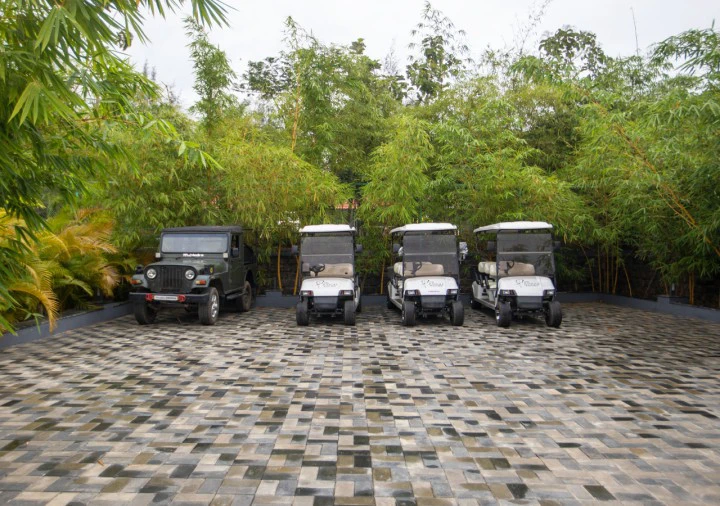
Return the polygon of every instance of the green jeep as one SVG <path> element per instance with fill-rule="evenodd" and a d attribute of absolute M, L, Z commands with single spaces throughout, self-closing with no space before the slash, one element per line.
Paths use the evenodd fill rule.
<path fill-rule="evenodd" d="M 142 325 L 153 323 L 159 310 L 163 307 L 183 307 L 189 312 L 197 310 L 201 324 L 212 325 L 217 321 L 221 303 L 233 306 L 240 311 L 249 311 L 256 286 L 257 262 L 253 250 L 244 243 L 245 232 L 241 226 L 195 226 L 164 229 L 161 233 L 159 251 L 155 254 L 157 261 L 145 266 L 139 265 L 131 279 L 133 290 L 130 294 L 136 320 Z"/>

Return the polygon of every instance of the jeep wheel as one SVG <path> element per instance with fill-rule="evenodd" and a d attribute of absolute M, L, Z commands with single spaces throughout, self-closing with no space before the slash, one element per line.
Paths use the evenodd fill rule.
<path fill-rule="evenodd" d="M 547 307 L 545 311 L 545 320 L 547 325 L 551 327 L 560 328 L 562 321 L 562 313 L 560 303 L 557 301 L 551 301 Z"/>
<path fill-rule="evenodd" d="M 157 310 L 151 307 L 145 302 L 143 302 L 134 304 L 134 314 L 138 324 L 142 325 L 146 325 L 154 323 L 157 315 Z"/>
<path fill-rule="evenodd" d="M 308 305 L 307 301 L 302 301 L 297 304 L 296 309 L 296 322 L 298 326 L 307 326 L 309 323 Z"/>
<path fill-rule="evenodd" d="M 249 281 L 246 280 L 244 286 L 244 294 L 237 299 L 238 310 L 241 312 L 246 312 L 251 309 L 253 293 L 252 295 L 252 286 Z"/>
<path fill-rule="evenodd" d="M 209 289 L 209 296 L 207 302 L 198 306 L 198 311 L 200 323 L 204 325 L 214 325 L 217 321 L 219 313 L 220 303 L 220 298 L 217 290 L 214 286 Z"/>
<path fill-rule="evenodd" d="M 404 301 L 403 304 L 401 316 L 403 325 L 408 326 L 413 326 L 415 323 L 415 318 L 416 314 L 414 302 L 410 301 Z"/>
<path fill-rule="evenodd" d="M 499 302 L 496 311 L 496 316 L 497 326 L 506 328 L 510 326 L 512 318 L 512 310 L 511 306 L 509 302 Z"/>
<path fill-rule="evenodd" d="M 355 304 L 353 300 L 346 300 L 344 303 L 344 307 L 343 311 L 344 321 L 345 325 L 353 326 L 356 322 L 356 309 Z"/>
<path fill-rule="evenodd" d="M 457 301 L 452 301 L 449 310 L 451 324 L 454 326 L 462 326 L 464 322 L 464 307 L 461 301 L 455 300 Z"/>

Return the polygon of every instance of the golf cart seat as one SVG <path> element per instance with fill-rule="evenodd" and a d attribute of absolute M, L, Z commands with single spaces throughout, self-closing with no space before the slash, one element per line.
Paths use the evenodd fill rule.
<path fill-rule="evenodd" d="M 508 262 L 504 261 L 500 261 L 499 264 L 501 276 L 531 276 L 535 275 L 535 269 L 533 265 L 528 263 L 516 262 L 508 269 L 507 270 Z M 485 274 L 491 278 L 497 278 L 497 264 L 494 262 L 479 262 L 478 267 L 478 272 Z M 506 268 L 508 273 L 505 272 Z"/>
<path fill-rule="evenodd" d="M 403 262 L 398 262 L 394 264 L 394 271 L 396 275 L 408 277 L 431 276 L 440 276 L 444 275 L 444 267 L 440 264 L 434 264 L 430 262 L 421 262 L 419 266 L 413 274 L 413 262 L 405 262 L 403 273 Z"/>
<path fill-rule="evenodd" d="M 325 264 L 325 268 L 320 272 L 316 274 L 311 272 L 311 277 L 352 277 L 354 274 L 353 265 L 350 263 L 339 263 L 335 264 Z"/>

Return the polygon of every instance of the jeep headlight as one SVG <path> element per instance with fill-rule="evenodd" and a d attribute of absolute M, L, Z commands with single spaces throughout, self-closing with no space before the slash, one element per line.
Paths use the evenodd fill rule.
<path fill-rule="evenodd" d="M 191 280 L 195 278 L 196 274 L 194 270 L 193 269 L 189 269 L 185 271 L 185 277 L 187 280 Z"/>
<path fill-rule="evenodd" d="M 146 272 L 145 274 L 148 279 L 152 280 L 156 278 L 157 276 L 157 271 L 153 268 L 149 268 Z"/>

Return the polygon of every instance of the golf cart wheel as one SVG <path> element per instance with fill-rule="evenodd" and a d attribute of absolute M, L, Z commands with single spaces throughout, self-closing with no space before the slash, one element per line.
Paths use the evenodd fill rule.
<path fill-rule="evenodd" d="M 450 321 L 453 326 L 462 326 L 464 322 L 464 307 L 461 301 L 457 300 L 451 303 L 450 308 Z"/>
<path fill-rule="evenodd" d="M 512 318 L 512 310 L 511 306 L 509 302 L 500 302 L 496 310 L 496 316 L 497 326 L 506 328 L 510 326 Z"/>
<path fill-rule="evenodd" d="M 395 308 L 395 306 L 391 300 L 389 294 L 386 299 L 386 305 L 387 309 L 391 309 Z"/>
<path fill-rule="evenodd" d="M 358 297 L 358 302 L 356 306 L 355 311 L 357 313 L 361 313 L 362 311 L 362 296 Z"/>
<path fill-rule="evenodd" d="M 560 328 L 562 321 L 562 312 L 560 303 L 557 301 L 551 301 L 546 309 L 545 314 L 545 320 L 547 325 L 551 327 Z"/>
<path fill-rule="evenodd" d="M 134 314 L 138 324 L 142 325 L 146 325 L 154 323 L 157 315 L 157 311 L 151 307 L 145 302 L 134 304 Z"/>
<path fill-rule="evenodd" d="M 309 324 L 309 320 L 308 305 L 307 301 L 302 301 L 297 304 L 296 309 L 296 322 L 298 326 L 306 326 Z"/>
<path fill-rule="evenodd" d="M 479 309 L 482 307 L 480 303 L 474 299 L 474 298 L 471 294 L 470 302 L 471 308 L 474 309 Z"/>
<path fill-rule="evenodd" d="M 344 302 L 344 308 L 343 312 L 344 320 L 345 325 L 353 326 L 356 322 L 356 311 L 355 304 L 353 300 L 348 300 Z"/>
<path fill-rule="evenodd" d="M 251 309 L 253 293 L 252 292 L 252 286 L 249 281 L 246 280 L 244 286 L 244 294 L 237 299 L 237 307 L 240 312 L 246 312 Z"/>
<path fill-rule="evenodd" d="M 207 302 L 198 306 L 198 312 L 200 323 L 204 325 L 214 325 L 217 321 L 219 313 L 220 303 L 220 298 L 217 290 L 214 286 L 209 289 L 209 296 Z"/>
<path fill-rule="evenodd" d="M 416 318 L 415 310 L 415 306 L 414 302 L 410 301 L 404 301 L 402 311 L 402 321 L 403 325 L 408 326 L 413 326 L 415 323 L 415 316 Z"/>

